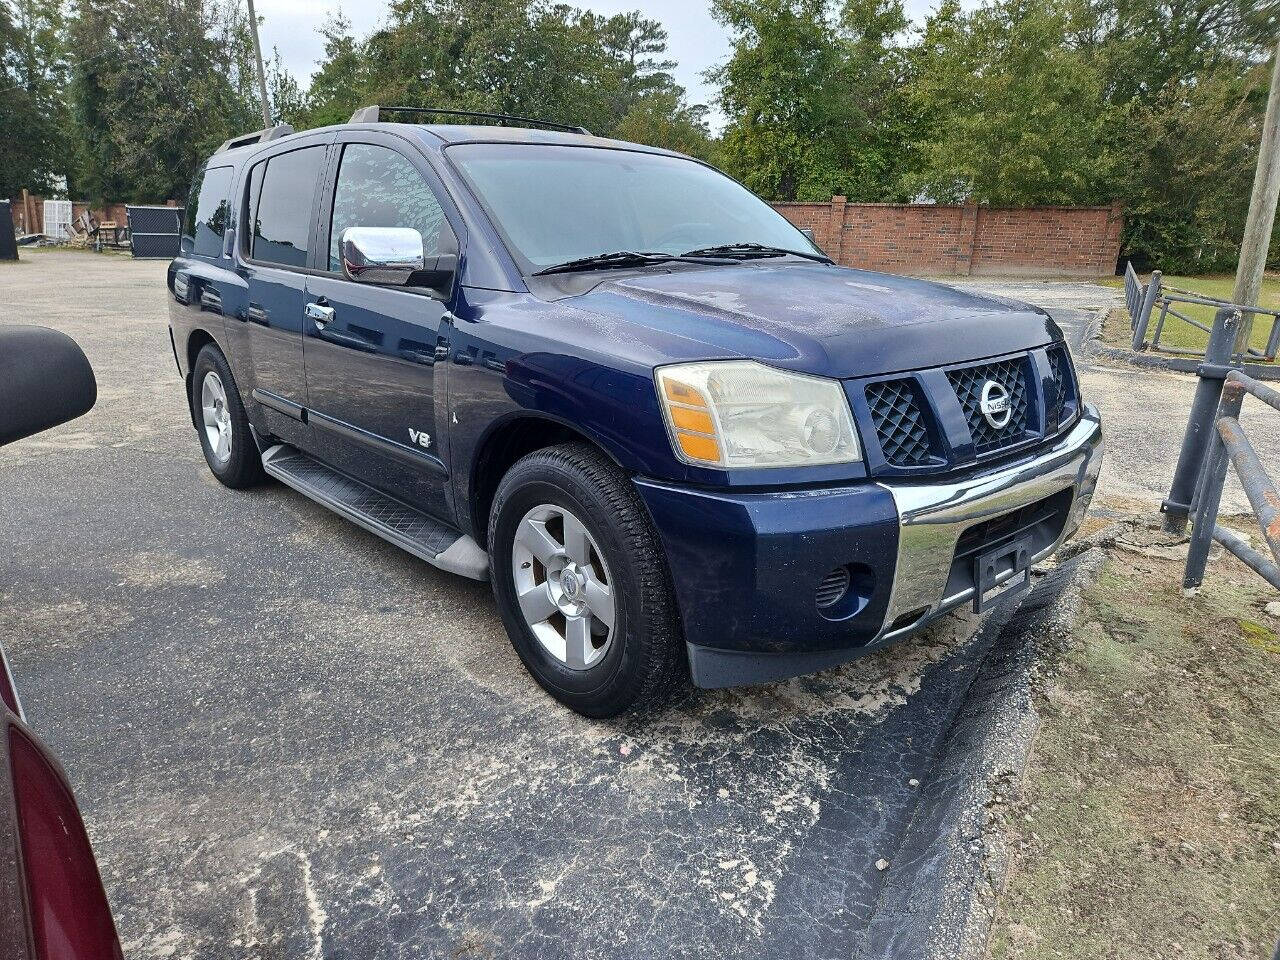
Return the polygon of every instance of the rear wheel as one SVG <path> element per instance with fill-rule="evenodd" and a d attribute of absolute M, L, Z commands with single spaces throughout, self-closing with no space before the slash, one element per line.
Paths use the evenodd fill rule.
<path fill-rule="evenodd" d="M 489 540 L 493 587 L 507 632 L 526 667 L 546 690 L 572 709 L 592 717 L 607 717 L 666 694 L 681 675 L 680 632 L 669 578 L 651 524 L 628 478 L 610 461 L 586 445 L 568 444 L 537 451 L 515 464 L 498 487 L 490 519 Z"/>
<path fill-rule="evenodd" d="M 248 418 L 226 359 L 216 345 L 208 344 L 200 352 L 193 367 L 191 404 L 205 459 L 216 478 L 230 488 L 243 488 L 259 482 L 264 478 L 259 451 L 250 431 Z"/>

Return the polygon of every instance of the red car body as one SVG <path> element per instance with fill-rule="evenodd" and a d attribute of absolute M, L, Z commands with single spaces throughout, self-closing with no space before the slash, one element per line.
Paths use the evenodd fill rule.
<path fill-rule="evenodd" d="M 118 960 L 122 952 L 92 847 L 65 772 L 27 723 L 8 662 L 0 651 L 0 960 Z M 73 340 L 55 331 L 27 326 L 0 326 L 0 446 L 87 413 L 96 399 L 96 384 L 89 362 Z"/>

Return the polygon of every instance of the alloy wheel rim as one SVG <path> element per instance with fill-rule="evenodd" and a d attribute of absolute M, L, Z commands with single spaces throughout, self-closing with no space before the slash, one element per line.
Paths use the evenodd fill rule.
<path fill-rule="evenodd" d="M 572 670 L 587 670 L 601 661 L 613 643 L 616 606 L 609 572 L 603 556 L 586 525 L 572 513 L 559 505 L 542 504 L 528 511 L 518 525 L 512 547 L 512 569 L 518 604 L 524 620 L 544 650 L 560 663 Z"/>
<path fill-rule="evenodd" d="M 201 390 L 201 405 L 204 428 L 209 448 L 215 461 L 220 465 L 227 463 L 230 459 L 233 430 L 225 388 L 217 372 L 211 371 L 203 378 Z"/>

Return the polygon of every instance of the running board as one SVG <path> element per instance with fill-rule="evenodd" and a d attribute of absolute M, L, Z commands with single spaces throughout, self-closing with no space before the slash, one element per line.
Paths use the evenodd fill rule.
<path fill-rule="evenodd" d="M 424 513 L 330 468 L 290 445 L 278 444 L 262 453 L 263 470 L 285 484 L 389 542 L 441 569 L 477 580 L 487 580 L 489 575 L 488 556 L 471 537 Z"/>

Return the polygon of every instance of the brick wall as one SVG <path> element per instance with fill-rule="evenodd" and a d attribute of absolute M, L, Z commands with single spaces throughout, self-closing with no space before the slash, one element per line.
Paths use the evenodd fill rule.
<path fill-rule="evenodd" d="M 1119 206 L 998 208 L 975 205 L 858 204 L 836 197 L 828 203 L 780 203 L 773 206 L 798 227 L 812 229 L 817 244 L 834 259 L 846 265 L 898 273 L 933 275 L 1009 274 L 1111 275 L 1118 260 L 1123 219 Z M 41 231 L 43 222 L 43 199 L 28 195 L 25 206 L 22 197 L 13 199 L 11 210 L 17 234 Z M 123 226 L 126 222 L 125 204 L 90 205 L 78 202 L 73 204 L 73 221 L 88 208 L 97 221 L 112 220 Z"/>
<path fill-rule="evenodd" d="M 929 275 L 1018 274 L 1096 276 L 1113 274 L 1119 255 L 1123 219 L 1121 207 L 1064 207 L 994 208 L 980 205 L 854 204 L 836 196 L 830 203 L 780 203 L 773 206 L 796 226 L 812 229 L 818 246 L 843 265 L 890 272 Z"/>
<path fill-rule="evenodd" d="M 16 234 L 20 235 L 27 233 L 40 233 L 43 229 L 43 198 L 28 194 L 11 199 L 11 213 Z M 87 210 L 97 222 L 114 221 L 120 226 L 125 226 L 127 222 L 125 203 L 111 203 L 95 205 L 77 201 L 72 204 L 72 221 L 74 226 L 77 219 Z M 172 206 L 177 205 L 175 200 L 160 202 Z"/>

